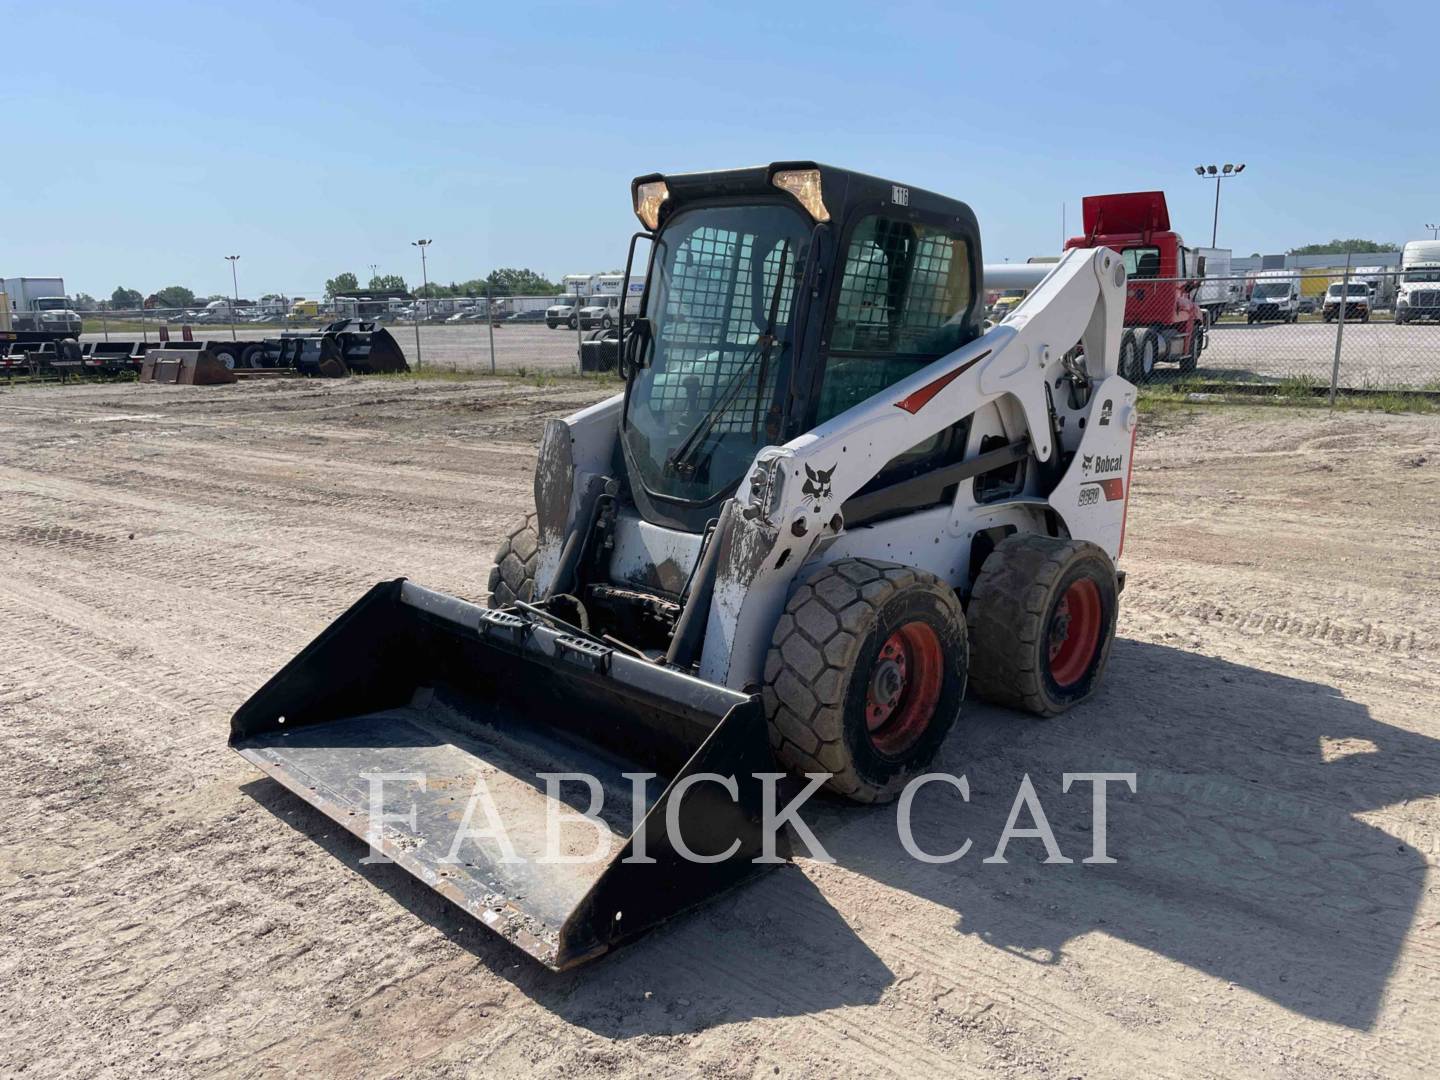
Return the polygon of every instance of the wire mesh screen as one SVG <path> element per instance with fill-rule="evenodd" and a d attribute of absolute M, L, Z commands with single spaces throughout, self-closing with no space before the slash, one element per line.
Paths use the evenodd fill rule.
<path fill-rule="evenodd" d="M 819 419 L 823 421 L 863 401 L 963 343 L 963 319 L 972 301 L 968 246 L 962 238 L 930 226 L 873 215 L 859 222 L 851 235 L 837 302 L 834 328 L 820 392 Z"/>
<path fill-rule="evenodd" d="M 663 317 L 657 321 L 656 372 L 647 400 L 652 411 L 670 414 L 694 413 L 701 416 L 723 403 L 724 407 L 711 426 L 717 434 L 744 429 L 763 430 L 763 413 L 772 397 L 778 371 L 788 349 L 788 330 L 797 257 L 791 239 L 708 226 L 695 229 L 676 247 L 663 290 Z M 777 340 L 762 359 L 761 336 L 773 313 Z M 757 266 L 761 289 L 756 293 Z M 785 281 L 779 280 L 783 264 Z"/>
<path fill-rule="evenodd" d="M 968 249 L 964 240 L 941 230 L 875 215 L 863 219 L 852 233 L 837 303 L 831 351 L 876 354 L 909 354 L 946 351 L 935 333 L 967 310 L 971 297 Z"/>

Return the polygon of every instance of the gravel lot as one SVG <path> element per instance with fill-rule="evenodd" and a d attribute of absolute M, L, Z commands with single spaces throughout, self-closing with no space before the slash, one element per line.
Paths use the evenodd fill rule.
<path fill-rule="evenodd" d="M 797 860 L 595 965 L 553 976 L 394 867 L 360 865 L 364 847 L 225 749 L 230 712 L 372 582 L 401 575 L 464 597 L 483 599 L 491 550 L 531 499 L 532 450 L 544 420 L 594 399 L 581 383 L 289 380 L 211 388 L 103 385 L 0 388 L 0 631 L 7 645 L 0 680 L 0 1075 L 640 1076 L 1397 1077 L 1432 1075 L 1440 993 L 1440 684 L 1440 423 L 1431 418 L 1230 408 L 1160 414 L 1141 426 L 1119 636 L 1102 693 L 1066 718 L 1046 723 L 971 703 L 938 766 L 970 777 L 972 799 L 917 801 L 915 839 L 932 852 L 976 843 L 958 864 L 921 865 L 898 847 L 893 810 L 824 803 L 807 816 L 837 862 Z M 1039 842 L 1015 841 L 1007 865 L 986 864 L 1023 774 L 1031 775 L 1070 865 L 1044 866 Z M 1135 771 L 1138 794 L 1110 800 L 1110 866 L 1089 865 L 1090 796 L 1059 793 L 1065 770 Z M 557 350 L 565 334 L 524 330 Z"/>

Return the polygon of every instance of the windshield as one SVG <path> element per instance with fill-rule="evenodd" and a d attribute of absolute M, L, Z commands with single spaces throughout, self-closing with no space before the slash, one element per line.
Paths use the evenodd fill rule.
<path fill-rule="evenodd" d="M 34 299 L 33 305 L 36 310 L 62 310 L 67 309 L 69 301 L 64 297 L 43 297 Z"/>
<path fill-rule="evenodd" d="M 709 502 L 736 482 L 760 448 L 779 440 L 781 411 L 775 393 L 791 360 L 791 306 L 808 234 L 807 221 L 795 210 L 779 204 L 702 207 L 677 213 L 656 240 L 647 311 L 654 337 L 650 363 L 635 374 L 628 396 L 624 438 L 626 449 L 646 489 L 655 495 L 695 503 Z M 774 310 L 774 340 L 767 350 L 760 339 Z"/>
<path fill-rule="evenodd" d="M 1285 298 L 1290 294 L 1291 286 L 1284 282 L 1270 282 L 1257 285 L 1253 294 L 1255 298 Z"/>
<path fill-rule="evenodd" d="M 1347 288 L 1347 296 L 1368 296 L 1369 292 L 1369 285 L 1363 283 L 1351 283 L 1347 286 L 1343 286 L 1339 284 L 1333 284 L 1329 286 L 1327 296 L 1338 298 L 1341 293 L 1342 287 Z"/>
<path fill-rule="evenodd" d="M 1412 270 L 1406 273 L 1404 279 L 1408 283 L 1435 283 L 1440 282 L 1440 267 L 1429 268 Z"/>
<path fill-rule="evenodd" d="M 1138 247 L 1122 250 L 1122 259 L 1128 278 L 1155 278 L 1159 276 L 1160 264 L 1160 252 L 1158 247 Z"/>

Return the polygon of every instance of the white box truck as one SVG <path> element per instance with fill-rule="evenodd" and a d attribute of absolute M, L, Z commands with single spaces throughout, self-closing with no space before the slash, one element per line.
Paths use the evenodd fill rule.
<path fill-rule="evenodd" d="M 596 279 L 603 275 L 591 274 L 567 274 L 562 279 L 564 294 L 556 299 L 546 310 L 545 322 L 549 328 L 565 327 L 575 329 L 579 320 L 578 310 L 593 295 Z"/>
<path fill-rule="evenodd" d="M 644 288 L 644 278 L 631 278 L 627 284 L 624 273 L 608 273 L 595 276 L 591 294 L 587 302 L 578 310 L 581 329 L 603 328 L 608 329 L 619 321 L 619 311 L 623 302 L 627 316 L 638 314 L 640 297 Z"/>
<path fill-rule="evenodd" d="M 65 292 L 64 279 L 57 277 L 15 277 L 4 278 L 0 288 L 7 296 L 13 330 L 19 332 L 37 332 L 56 337 L 76 336 L 81 332 L 82 322 Z"/>
<path fill-rule="evenodd" d="M 1232 249 L 1208 248 L 1192 248 L 1194 256 L 1204 259 L 1201 281 L 1195 296 L 1196 303 L 1205 309 L 1210 323 L 1215 323 L 1230 306 L 1239 303 L 1243 297 L 1241 281 L 1233 275 Z"/>
<path fill-rule="evenodd" d="M 1399 324 L 1426 319 L 1440 320 L 1440 241 L 1408 241 L 1402 250 L 1401 276 L 1395 301 L 1395 323 Z"/>

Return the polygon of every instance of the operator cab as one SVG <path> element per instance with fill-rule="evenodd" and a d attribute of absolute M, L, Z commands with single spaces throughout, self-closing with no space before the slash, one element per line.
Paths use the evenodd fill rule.
<path fill-rule="evenodd" d="M 623 365 L 627 381 L 617 471 L 628 479 L 628 493 L 645 521 L 695 534 L 715 519 L 761 448 L 793 439 L 980 336 L 981 260 L 979 225 L 967 205 L 920 189 L 812 162 L 785 162 L 747 169 L 638 177 L 632 184 L 635 209 L 651 245 L 647 282 L 638 318 L 630 318 Z M 963 452 L 963 439 L 948 431 L 896 459 L 875 481 L 893 483 L 899 470 L 922 471 Z"/>

